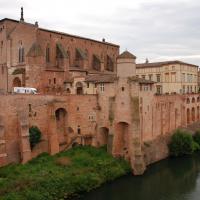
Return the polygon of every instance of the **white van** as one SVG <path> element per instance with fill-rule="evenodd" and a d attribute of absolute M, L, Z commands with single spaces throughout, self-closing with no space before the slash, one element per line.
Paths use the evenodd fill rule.
<path fill-rule="evenodd" d="M 37 89 L 36 88 L 22 87 L 14 87 L 13 90 L 14 93 L 19 94 L 37 94 Z"/>

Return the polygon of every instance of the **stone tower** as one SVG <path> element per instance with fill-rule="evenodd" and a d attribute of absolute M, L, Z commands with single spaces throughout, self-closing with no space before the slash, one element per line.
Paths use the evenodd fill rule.
<path fill-rule="evenodd" d="M 117 61 L 117 76 L 120 77 L 125 78 L 133 76 L 135 76 L 136 72 L 136 66 L 135 59 L 136 61 L 136 56 L 135 56 L 129 52 L 128 51 L 124 51 L 123 53 L 118 56 Z"/>

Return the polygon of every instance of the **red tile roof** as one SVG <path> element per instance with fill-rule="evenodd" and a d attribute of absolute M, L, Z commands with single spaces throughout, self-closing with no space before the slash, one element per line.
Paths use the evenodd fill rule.
<path fill-rule="evenodd" d="M 177 64 L 190 65 L 188 66 L 199 67 L 196 65 L 187 63 L 180 61 L 176 60 L 174 61 L 165 61 L 161 62 L 147 63 L 136 64 L 136 68 L 139 68 L 137 69 L 142 68 L 156 67 L 160 67 L 164 65 Z"/>
<path fill-rule="evenodd" d="M 124 52 L 117 57 L 117 58 L 128 59 L 136 59 L 136 56 L 132 54 L 128 51 L 124 51 Z"/>

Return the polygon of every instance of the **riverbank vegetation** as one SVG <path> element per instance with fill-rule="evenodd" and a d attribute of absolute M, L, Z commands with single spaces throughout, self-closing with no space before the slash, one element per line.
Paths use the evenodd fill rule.
<path fill-rule="evenodd" d="M 171 139 L 171 143 L 170 141 L 169 146 L 170 155 L 175 157 L 187 155 L 193 154 L 195 151 L 199 151 L 200 149 L 200 131 L 197 131 L 192 137 L 192 134 L 186 131 L 177 129 L 179 130 L 176 130 Z"/>
<path fill-rule="evenodd" d="M 0 200 L 62 200 L 67 199 L 73 195 L 85 191 L 89 191 L 99 186 L 104 183 L 115 179 L 130 172 L 131 168 L 127 162 L 121 159 L 116 159 L 109 155 L 104 148 L 97 149 L 93 147 L 76 147 L 68 151 L 60 153 L 54 156 L 50 156 L 45 153 L 34 159 L 25 165 L 15 164 L 0 168 Z"/>

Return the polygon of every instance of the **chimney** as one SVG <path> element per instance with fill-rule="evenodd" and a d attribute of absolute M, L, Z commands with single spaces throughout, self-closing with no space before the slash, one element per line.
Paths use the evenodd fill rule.
<path fill-rule="evenodd" d="M 24 22 L 23 9 L 23 7 L 21 7 L 21 16 L 20 21 L 23 22 Z"/>
<path fill-rule="evenodd" d="M 148 64 L 149 62 L 148 58 L 147 57 L 145 63 Z"/>
<path fill-rule="evenodd" d="M 102 42 L 105 42 L 105 38 L 104 39 L 103 37 Z"/>

